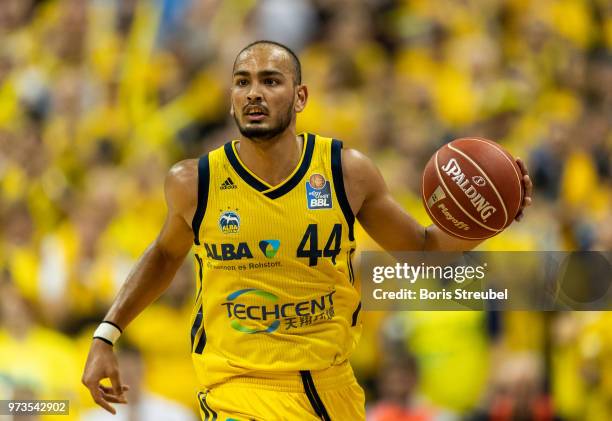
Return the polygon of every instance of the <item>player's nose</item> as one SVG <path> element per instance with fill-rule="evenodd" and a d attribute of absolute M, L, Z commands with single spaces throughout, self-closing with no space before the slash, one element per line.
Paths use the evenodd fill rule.
<path fill-rule="evenodd" d="M 262 96 L 261 92 L 259 88 L 259 84 L 255 83 L 252 83 L 248 92 L 247 93 L 247 98 L 249 102 L 257 102 L 262 100 Z"/>

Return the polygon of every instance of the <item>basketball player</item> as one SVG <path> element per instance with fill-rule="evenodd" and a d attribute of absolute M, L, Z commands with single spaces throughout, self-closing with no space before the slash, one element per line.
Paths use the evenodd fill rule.
<path fill-rule="evenodd" d="M 350 259 L 355 249 L 353 226 L 356 217 L 374 240 L 387 250 L 469 250 L 480 243 L 452 238 L 435 226 L 422 227 L 394 201 L 373 161 L 356 151 L 342 148 L 342 142 L 310 133 L 295 134 L 296 115 L 307 106 L 308 88 L 301 83 L 300 61 L 290 49 L 274 42 L 260 41 L 243 48 L 234 62 L 230 112 L 240 130 L 240 138 L 200 158 L 178 162 L 168 173 L 165 184 L 168 215 L 158 237 L 145 252 L 126 281 L 100 327 L 96 330 L 82 379 L 96 403 L 114 414 L 112 403 L 125 403 L 124 391 L 112 346 L 124 328 L 166 289 L 190 249 L 194 247 L 199 282 L 191 332 L 193 361 L 201 386 L 198 396 L 202 419 L 313 420 L 364 420 L 364 395 L 353 374 L 348 360 L 360 334 L 360 297 Z M 523 208 L 531 203 L 531 183 L 524 165 L 519 160 L 526 190 Z M 112 389 L 99 385 L 102 378 L 111 378 Z"/>

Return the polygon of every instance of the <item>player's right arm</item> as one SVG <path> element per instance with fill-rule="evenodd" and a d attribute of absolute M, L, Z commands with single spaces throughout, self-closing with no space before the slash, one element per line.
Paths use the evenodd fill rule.
<path fill-rule="evenodd" d="M 166 290 L 190 249 L 193 242 L 191 223 L 197 204 L 197 187 L 198 183 L 197 160 L 184 160 L 173 166 L 166 177 L 165 184 L 165 195 L 168 212 L 165 222 L 158 236 L 139 259 L 120 290 L 105 318 L 123 329 L 141 312 Z M 82 378 L 83 384 L 88 388 L 95 402 L 108 411 L 115 414 L 115 410 L 109 403 L 126 403 L 123 393 L 127 389 L 121 382 L 116 358 L 112 346 L 101 340 L 93 339 Z M 112 388 L 107 388 L 100 385 L 100 381 L 105 378 L 111 379 Z"/>

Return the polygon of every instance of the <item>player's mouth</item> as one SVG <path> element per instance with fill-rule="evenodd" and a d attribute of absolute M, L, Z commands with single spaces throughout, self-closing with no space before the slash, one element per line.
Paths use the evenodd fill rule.
<path fill-rule="evenodd" d="M 248 107 L 245 111 L 244 115 L 245 114 L 247 118 L 251 121 L 259 121 L 263 119 L 268 115 L 267 111 L 263 108 L 259 107 Z"/>

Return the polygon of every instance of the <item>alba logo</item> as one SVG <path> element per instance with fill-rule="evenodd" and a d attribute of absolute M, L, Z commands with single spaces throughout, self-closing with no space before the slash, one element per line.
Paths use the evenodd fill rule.
<path fill-rule="evenodd" d="M 266 258 L 271 259 L 275 256 L 278 250 L 280 245 L 280 241 L 278 240 L 263 240 L 259 242 L 259 247 Z"/>
<path fill-rule="evenodd" d="M 222 232 L 227 234 L 234 233 L 238 233 L 240 226 L 240 217 L 237 212 L 231 211 L 225 211 L 220 215 L 219 222 L 219 226 Z"/>

